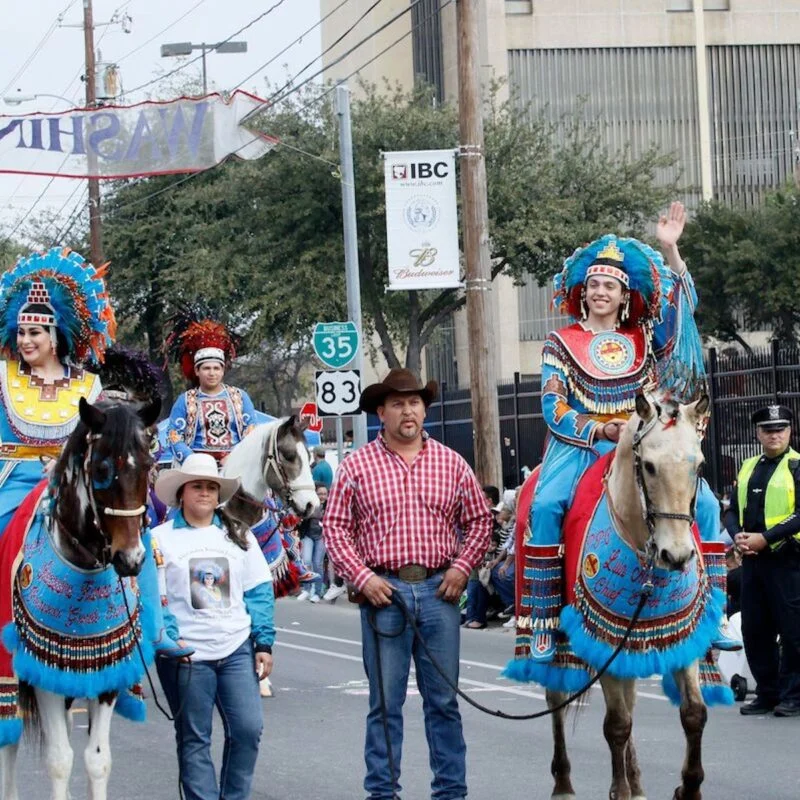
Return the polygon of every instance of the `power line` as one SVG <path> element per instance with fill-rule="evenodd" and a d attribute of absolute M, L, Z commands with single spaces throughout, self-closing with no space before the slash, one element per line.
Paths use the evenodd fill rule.
<path fill-rule="evenodd" d="M 117 207 L 113 211 L 114 216 L 123 210 L 169 192 L 181 185 L 220 166 L 216 164 L 203 170 L 186 175 L 167 186 L 139 198 L 132 200 Z M 409 36 L 420 27 L 428 22 L 454 0 L 446 0 L 438 8 L 381 51 L 348 75 L 344 80 L 351 77 Z M 333 66 L 361 45 L 418 4 L 421 0 L 414 0 L 406 10 L 397 15 L 384 25 L 362 40 L 339 59 L 327 66 Z M 284 145 L 303 154 L 323 161 L 334 166 L 338 166 L 320 156 L 312 154 L 290 145 Z M 333 86 L 299 110 L 302 111 L 328 94 L 336 87 Z M 276 103 L 285 101 L 290 95 L 301 88 L 308 80 L 283 95 Z M 250 144 L 249 141 L 228 155 L 235 155 Z M 283 143 L 279 140 L 276 146 L 280 147 Z M 268 105 L 270 101 L 266 101 L 262 105 Z"/>
<path fill-rule="evenodd" d="M 146 87 L 161 81 L 175 74 L 202 59 L 202 54 L 180 65 L 174 69 L 164 74 L 137 86 L 127 92 L 127 94 L 132 94 Z M 218 45 L 225 44 L 267 16 L 283 4 L 287 0 L 278 0 L 273 5 L 245 25 L 217 44 Z"/>
<path fill-rule="evenodd" d="M 203 4 L 206 0 L 199 0 L 195 4 L 180 16 L 157 33 L 140 45 L 117 59 L 116 62 L 118 64 L 132 55 L 138 52 L 172 28 Z"/>
<path fill-rule="evenodd" d="M 320 25 L 350 0 L 344 0 L 330 12 L 322 18 L 281 51 L 240 81 L 234 86 L 232 91 L 242 86 L 242 84 L 249 80 L 259 72 L 265 69 L 290 48 L 313 30 Z M 353 25 L 350 26 L 338 39 L 316 58 L 307 65 L 294 76 L 293 80 L 340 42 L 376 7 L 381 0 L 376 0 L 371 7 L 366 10 Z"/>
<path fill-rule="evenodd" d="M 88 194 L 88 186 L 85 185 L 78 200 L 63 226 L 58 230 L 51 243 L 51 247 L 60 244 L 71 232 L 74 226 L 80 218 L 81 212 L 86 206 L 86 201 Z"/>
<path fill-rule="evenodd" d="M 29 56 L 3 89 L 0 95 L 4 95 L 11 89 L 18 79 L 22 76 L 60 24 L 66 14 L 77 0 L 72 0 L 57 16 Z"/>

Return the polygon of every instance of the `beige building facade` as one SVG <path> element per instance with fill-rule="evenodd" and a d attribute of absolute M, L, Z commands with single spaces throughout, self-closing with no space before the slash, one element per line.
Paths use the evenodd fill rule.
<path fill-rule="evenodd" d="M 797 132 L 800 128 L 800 4 L 795 0 L 703 0 L 701 41 L 692 0 L 481 0 L 479 7 L 482 80 L 503 79 L 519 98 L 555 122 L 581 109 L 591 118 L 603 119 L 606 144 L 612 149 L 629 147 L 635 155 L 654 144 L 677 155 L 676 169 L 686 190 L 683 200 L 691 207 L 702 198 L 701 120 L 709 122 L 710 140 L 707 159 L 714 196 L 726 202 L 756 204 L 765 190 L 781 184 L 791 176 L 798 151 Z M 360 21 L 374 0 L 352 0 L 333 13 L 340 0 L 321 0 L 322 26 L 323 51 L 353 25 L 353 30 L 323 58 L 328 80 L 356 75 L 379 85 L 385 80 L 410 88 L 418 77 L 436 86 L 441 100 L 455 101 L 457 95 L 456 2 L 421 0 L 406 14 L 411 0 L 384 0 Z M 539 372 L 542 338 L 562 321 L 549 309 L 549 288 L 517 287 L 502 276 L 493 283 L 498 378 Z M 470 382 L 465 313 L 460 311 L 428 350 L 427 367 L 434 376 L 464 387 Z M 398 20 L 338 64 L 331 63 L 359 40 L 399 14 Z M 696 78 L 698 54 L 707 66 L 707 106 L 702 108 Z M 399 42 L 366 66 L 360 67 L 400 38 Z M 753 335 L 754 344 L 765 340 L 765 336 Z"/>

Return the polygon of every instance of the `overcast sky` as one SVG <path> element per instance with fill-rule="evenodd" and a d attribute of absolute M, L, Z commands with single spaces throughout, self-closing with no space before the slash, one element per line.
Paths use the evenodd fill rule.
<path fill-rule="evenodd" d="M 212 42 L 224 40 L 280 1 L 276 0 L 93 0 L 96 49 L 102 53 L 102 60 L 119 63 L 123 89 L 128 91 L 182 63 L 177 59 L 160 57 L 160 44 L 175 42 Z M 82 23 L 82 0 L 31 0 L 14 4 L 14 14 L 4 14 L 3 45 L 0 49 L 0 81 L 3 99 L 16 93 L 60 95 L 81 106 L 85 89 L 80 79 L 84 58 L 83 34 L 80 27 L 62 27 Z M 247 54 L 208 54 L 207 65 L 209 90 L 231 88 L 320 20 L 319 0 L 284 0 L 276 9 L 234 38 L 248 41 Z M 28 211 L 51 179 L 47 178 L 0 174 L 0 232 L 8 235 L 20 217 Z M 264 96 L 266 81 L 284 83 L 288 74 L 294 76 L 320 53 L 320 29 L 316 28 L 268 67 L 246 82 L 242 88 Z M 81 195 L 83 186 L 68 200 L 78 182 L 71 179 L 56 178 L 34 210 L 50 208 L 68 215 Z M 61 100 L 45 97 L 14 107 L 0 103 L 0 114 L 59 110 L 68 106 Z M 157 96 L 167 97 L 169 84 L 165 81 L 125 96 L 126 104 Z M 130 33 L 125 33 L 119 24 L 104 26 L 115 14 L 131 16 Z M 200 82 L 200 61 L 183 71 Z M 61 27 L 55 27 L 57 19 L 66 9 Z M 304 76 L 319 69 L 318 62 Z"/>

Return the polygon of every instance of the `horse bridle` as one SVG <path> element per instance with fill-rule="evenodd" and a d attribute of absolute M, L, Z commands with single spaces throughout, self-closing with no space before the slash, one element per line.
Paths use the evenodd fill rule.
<path fill-rule="evenodd" d="M 283 500 L 294 505 L 293 500 L 295 493 L 303 490 L 315 492 L 315 486 L 305 484 L 293 485 L 279 459 L 277 432 L 281 425 L 276 425 L 270 433 L 266 453 L 263 464 L 263 473 L 265 482 L 269 485 L 269 473 L 272 469 L 282 487 L 279 491 Z"/>
<path fill-rule="evenodd" d="M 640 445 L 645 436 L 652 431 L 659 419 L 659 413 L 654 413 L 648 422 L 641 418 L 638 427 L 633 436 L 632 450 L 634 457 L 634 471 L 642 514 L 648 530 L 648 539 L 645 546 L 645 551 L 651 561 L 655 560 L 656 553 L 655 536 L 656 519 L 670 519 L 688 522 L 690 526 L 694 524 L 696 517 L 696 502 L 700 480 L 699 473 L 696 477 L 695 491 L 690 506 L 690 514 L 660 511 L 656 509 L 650 499 L 644 479 Z"/>
<path fill-rule="evenodd" d="M 83 556 L 94 560 L 96 567 L 106 568 L 111 560 L 111 543 L 107 533 L 100 524 L 100 514 L 109 517 L 120 517 L 124 518 L 141 517 L 146 513 L 146 505 L 143 504 L 133 509 L 117 508 L 110 506 L 102 506 L 97 504 L 91 473 L 91 463 L 94 452 L 93 448 L 96 441 L 102 438 L 101 434 L 87 434 L 86 439 L 88 445 L 83 465 L 83 479 L 89 502 L 89 506 L 93 513 L 93 519 L 95 527 L 100 532 L 104 544 L 99 559 L 77 540 L 74 535 L 70 534 L 72 545 L 81 552 Z M 114 479 L 118 476 L 115 472 Z"/>

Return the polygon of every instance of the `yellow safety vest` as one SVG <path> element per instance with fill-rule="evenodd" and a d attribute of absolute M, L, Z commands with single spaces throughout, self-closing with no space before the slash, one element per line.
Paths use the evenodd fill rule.
<path fill-rule="evenodd" d="M 795 478 L 789 467 L 789 460 L 800 460 L 800 454 L 790 447 L 781 459 L 767 485 L 764 509 L 766 532 L 795 513 Z M 737 479 L 737 493 L 740 527 L 744 526 L 744 513 L 747 500 L 748 481 L 761 457 L 760 455 L 744 461 Z M 778 549 L 784 542 L 780 541 L 771 545 L 772 549 Z M 800 543 L 800 532 L 793 537 Z"/>

